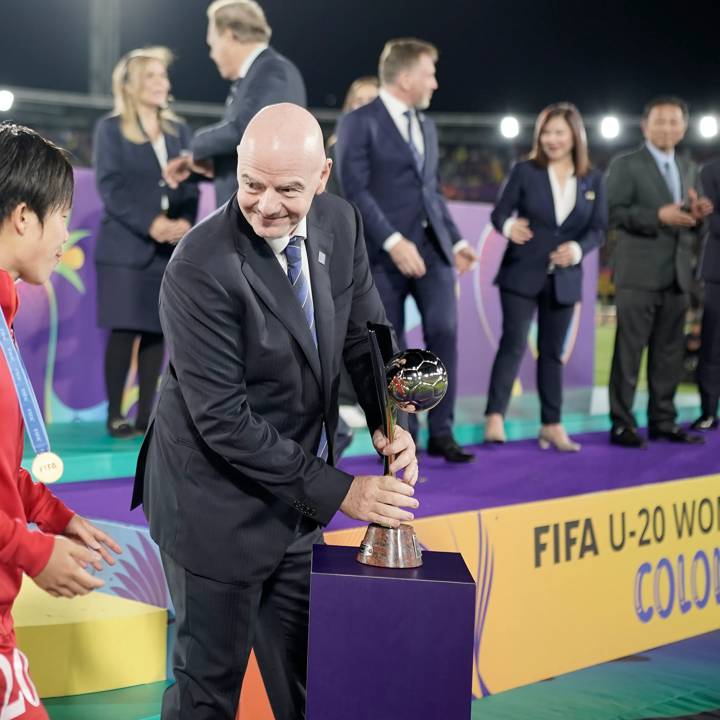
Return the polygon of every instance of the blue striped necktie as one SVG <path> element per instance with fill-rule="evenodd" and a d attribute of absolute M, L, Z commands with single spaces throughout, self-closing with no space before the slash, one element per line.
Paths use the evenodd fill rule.
<path fill-rule="evenodd" d="M 287 275 L 298 300 L 313 338 L 316 349 L 318 345 L 314 314 L 314 308 L 312 296 L 307 278 L 302 268 L 302 246 L 303 238 L 299 236 L 293 236 L 284 251 L 288 264 Z M 328 453 L 328 444 L 325 423 L 323 422 L 320 439 L 316 455 L 322 459 L 327 461 Z"/>

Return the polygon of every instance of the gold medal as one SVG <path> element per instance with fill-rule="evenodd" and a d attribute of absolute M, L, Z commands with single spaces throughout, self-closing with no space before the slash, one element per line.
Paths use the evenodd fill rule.
<path fill-rule="evenodd" d="M 62 460 L 57 454 L 50 452 L 45 452 L 37 455 L 32 462 L 31 470 L 32 474 L 37 481 L 44 484 L 50 484 L 59 480 L 63 476 L 64 465 Z"/>

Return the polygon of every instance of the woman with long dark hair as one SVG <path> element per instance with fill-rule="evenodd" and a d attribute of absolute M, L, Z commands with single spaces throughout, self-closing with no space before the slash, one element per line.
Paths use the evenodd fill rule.
<path fill-rule="evenodd" d="M 557 103 L 543 109 L 536 122 L 533 149 L 528 159 L 515 165 L 502 189 L 491 217 L 494 227 L 509 240 L 495 283 L 499 286 L 503 317 L 502 336 L 492 369 L 486 414 L 485 442 L 504 443 L 506 438 L 503 420 L 509 403 L 512 387 L 525 351 L 528 332 L 534 313 L 538 313 L 537 387 L 541 405 L 540 447 L 575 452 L 581 447 L 569 438 L 561 422 L 563 348 L 575 305 L 582 297 L 582 258 L 602 243 L 607 223 L 607 210 L 602 172 L 590 168 L 584 124 L 576 107 L 568 103 Z"/>

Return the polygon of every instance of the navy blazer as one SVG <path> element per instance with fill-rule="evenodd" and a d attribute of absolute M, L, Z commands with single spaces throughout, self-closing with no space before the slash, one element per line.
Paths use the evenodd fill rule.
<path fill-rule="evenodd" d="M 707 282 L 720 283 L 720 158 L 704 166 L 701 172 L 702 189 L 704 193 L 712 202 L 715 208 L 707 220 L 708 232 L 705 238 L 700 270 L 700 277 Z"/>
<path fill-rule="evenodd" d="M 257 582 L 269 576 L 296 537 L 295 532 L 301 515 L 323 525 L 329 522 L 347 493 L 352 477 L 315 457 L 324 420 L 331 451 L 338 418 L 339 371 L 344 360 L 371 428 L 382 423 L 373 383 L 366 322 L 388 323 L 369 268 L 359 215 L 349 203 L 325 192 L 314 199 L 307 217 L 307 253 L 314 301 L 317 347 L 294 291 L 268 243 L 256 235 L 243 216 L 234 198 L 184 236 L 167 268 L 160 293 L 160 314 L 171 365 L 160 392 L 157 407 L 139 456 L 132 505 L 142 501 L 152 536 L 164 551 L 190 571 L 224 582 Z"/>
<path fill-rule="evenodd" d="M 257 112 L 269 105 L 285 101 L 306 107 L 306 91 L 302 76 L 294 64 L 269 46 L 260 53 L 251 65 L 245 77 L 234 82 L 227 100 L 222 120 L 218 123 L 198 129 L 192 139 L 191 148 L 194 159 L 203 160 L 212 158 L 217 204 L 221 205 L 237 191 L 237 158 L 236 149 L 249 122 Z"/>
<path fill-rule="evenodd" d="M 342 117 L 338 124 L 336 154 L 340 183 L 345 197 L 357 205 L 363 219 L 370 263 L 375 267 L 396 268 L 382 246 L 386 239 L 396 231 L 417 244 L 421 244 L 425 232 L 424 223 L 429 222 L 438 238 L 443 255 L 449 264 L 453 264 L 453 245 L 461 239 L 460 233 L 451 217 L 441 190 L 438 177 L 439 154 L 437 133 L 434 123 L 426 116 L 419 114 L 425 149 L 423 170 L 419 172 L 408 144 L 400 133 L 382 100 L 378 97 L 370 103 Z"/>
<path fill-rule="evenodd" d="M 158 243 L 149 236 L 148 231 L 154 219 L 162 213 L 162 196 L 167 195 L 169 202 L 168 216 L 172 219 L 185 218 L 192 226 L 197 218 L 198 190 L 194 182 L 183 183 L 175 191 L 168 188 L 162 178 L 162 171 L 150 141 L 140 144 L 129 141 L 122 135 L 119 116 L 102 117 L 97 123 L 94 141 L 94 162 L 97 188 L 104 206 L 104 211 L 99 232 L 95 255 L 96 264 L 116 265 L 139 269 L 147 267 L 158 254 L 169 257 L 173 246 Z M 183 149 L 188 149 L 190 134 L 185 122 L 171 123 L 178 134 L 165 133 L 165 139 L 169 158 L 177 157 Z"/>
<path fill-rule="evenodd" d="M 563 243 L 572 240 L 578 242 L 585 258 L 588 252 L 602 245 L 607 227 L 607 206 L 603 174 L 594 168 L 586 176 L 579 178 L 575 208 L 560 226 L 556 222 L 552 190 L 547 169 L 530 160 L 515 163 L 501 191 L 491 217 L 494 226 L 501 234 L 504 223 L 515 213 L 528 221 L 534 237 L 523 246 L 509 241 L 495 281 L 499 287 L 532 298 L 539 293 L 547 278 L 550 253 Z M 563 304 L 573 304 L 582 298 L 582 270 L 580 265 L 554 269 L 556 300 Z"/>

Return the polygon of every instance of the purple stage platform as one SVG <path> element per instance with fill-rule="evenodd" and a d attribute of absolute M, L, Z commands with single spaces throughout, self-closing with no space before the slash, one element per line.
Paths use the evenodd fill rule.
<path fill-rule="evenodd" d="M 503 446 L 476 446 L 477 460 L 473 464 L 456 466 L 420 453 L 421 482 L 415 491 L 421 506 L 416 512 L 417 518 L 489 508 L 720 473 L 720 432 L 707 433 L 705 445 L 687 446 L 661 442 L 652 442 L 646 450 L 623 449 L 609 445 L 607 432 L 573 436 L 584 446 L 579 454 L 560 453 L 553 450 L 541 451 L 535 441 L 526 440 L 511 442 Z M 52 491 L 77 512 L 88 517 L 138 525 L 146 525 L 141 509 L 129 511 L 132 482 L 129 478 L 61 484 Z M 340 467 L 355 475 L 380 473 L 381 465 L 375 457 L 357 457 L 341 461 Z M 327 530 L 339 530 L 364 524 L 337 513 Z"/>

